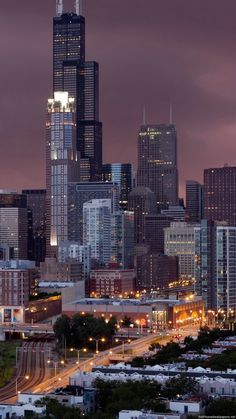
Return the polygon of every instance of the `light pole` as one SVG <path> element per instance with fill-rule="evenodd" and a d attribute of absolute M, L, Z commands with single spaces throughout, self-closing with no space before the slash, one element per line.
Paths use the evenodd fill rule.
<path fill-rule="evenodd" d="M 59 366 L 59 362 L 58 361 L 48 360 L 47 362 L 49 365 L 52 361 L 54 368 L 54 376 L 58 375 L 57 374 L 57 367 Z M 65 361 L 64 363 L 64 360 L 61 360 L 60 363 L 62 365 L 64 365 Z"/>
<path fill-rule="evenodd" d="M 80 362 L 80 352 L 85 352 L 83 353 L 87 352 L 87 348 L 78 349 L 70 348 L 70 352 L 77 351 L 77 360 L 76 364 L 78 364 L 79 366 Z"/>
<path fill-rule="evenodd" d="M 117 342 L 121 342 L 122 344 L 122 357 L 124 360 L 125 352 L 125 345 L 126 343 L 130 343 L 131 341 L 131 339 L 126 340 L 128 341 L 123 341 L 116 338 L 115 341 L 115 342 L 119 343 Z"/>
<path fill-rule="evenodd" d="M 96 354 L 100 353 L 99 352 L 98 346 L 99 342 L 99 341 L 104 342 L 105 342 L 105 338 L 96 339 L 94 338 L 89 338 L 89 340 L 90 342 L 95 341 L 96 343 Z"/>
<path fill-rule="evenodd" d="M 29 378 L 29 375 L 25 375 L 27 376 L 17 376 L 16 379 L 16 396 L 18 393 L 18 379 L 21 378 L 26 378 L 24 379 L 29 380 L 30 376 Z"/>

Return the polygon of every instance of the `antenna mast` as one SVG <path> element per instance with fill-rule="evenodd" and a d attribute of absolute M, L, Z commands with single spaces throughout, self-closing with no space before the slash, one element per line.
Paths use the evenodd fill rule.
<path fill-rule="evenodd" d="M 146 125 L 146 107 L 147 106 L 143 105 L 143 125 Z"/>
<path fill-rule="evenodd" d="M 63 13 L 63 0 L 56 0 L 56 13 L 57 17 L 60 17 Z"/>
<path fill-rule="evenodd" d="M 173 124 L 173 110 L 172 103 L 170 103 L 170 108 L 169 123 L 170 125 Z"/>
<path fill-rule="evenodd" d="M 79 16 L 81 14 L 80 11 L 81 13 L 80 7 L 81 9 L 80 5 L 81 7 L 80 2 L 80 0 L 75 0 L 75 10 L 77 15 Z"/>

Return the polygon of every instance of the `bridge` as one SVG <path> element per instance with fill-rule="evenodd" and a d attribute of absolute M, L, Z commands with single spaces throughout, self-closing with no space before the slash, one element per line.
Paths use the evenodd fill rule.
<path fill-rule="evenodd" d="M 33 335 L 34 334 L 44 334 L 42 333 L 49 334 L 54 334 L 54 331 L 52 325 L 48 324 L 43 324 L 36 323 L 38 324 L 17 323 L 0 323 L 0 341 L 2 341 L 6 339 L 6 333 L 21 333 Z"/>

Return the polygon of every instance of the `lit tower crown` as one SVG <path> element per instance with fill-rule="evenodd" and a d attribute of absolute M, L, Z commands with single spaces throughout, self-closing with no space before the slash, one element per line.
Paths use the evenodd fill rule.
<path fill-rule="evenodd" d="M 56 0 L 56 13 L 57 17 L 60 17 L 63 13 L 63 0 Z M 74 7 L 75 7 L 75 11 L 78 16 L 80 15 L 80 0 L 75 0 Z"/>

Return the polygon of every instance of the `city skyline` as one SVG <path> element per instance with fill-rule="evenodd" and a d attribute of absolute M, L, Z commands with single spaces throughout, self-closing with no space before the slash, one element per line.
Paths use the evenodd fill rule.
<path fill-rule="evenodd" d="M 88 59 L 95 59 L 100 62 L 101 80 L 101 119 L 104 125 L 104 162 L 131 162 L 136 164 L 137 133 L 142 120 L 142 106 L 146 104 L 148 123 L 168 123 L 170 100 L 173 104 L 173 119 L 178 132 L 181 193 L 183 197 L 185 180 L 190 178 L 202 181 L 203 168 L 222 166 L 225 162 L 236 164 L 232 158 L 234 147 L 234 67 L 236 63 L 234 56 L 234 40 L 236 33 L 234 21 L 236 6 L 233 1 L 229 1 L 223 10 L 220 1 L 204 0 L 204 7 L 192 1 L 179 1 L 177 6 L 167 0 L 149 0 L 148 8 L 143 0 L 130 0 L 122 6 L 123 2 L 114 0 L 111 5 L 108 0 L 83 0 L 83 11 L 87 24 L 87 45 Z M 2 121 L 0 133 L 2 139 L 1 172 L 2 187 L 21 188 L 44 187 L 44 166 L 45 144 L 44 127 L 46 100 L 51 95 L 52 19 L 55 14 L 55 1 L 51 0 L 44 4 L 24 0 L 20 4 L 15 0 L 1 2 L 2 12 L 0 19 L 1 43 L 3 62 L 0 70 L 2 99 Z M 74 2 L 65 0 L 66 8 L 71 9 Z M 15 118 L 15 124 L 10 123 L 13 114 Z M 140 62 L 140 47 L 143 58 Z"/>

